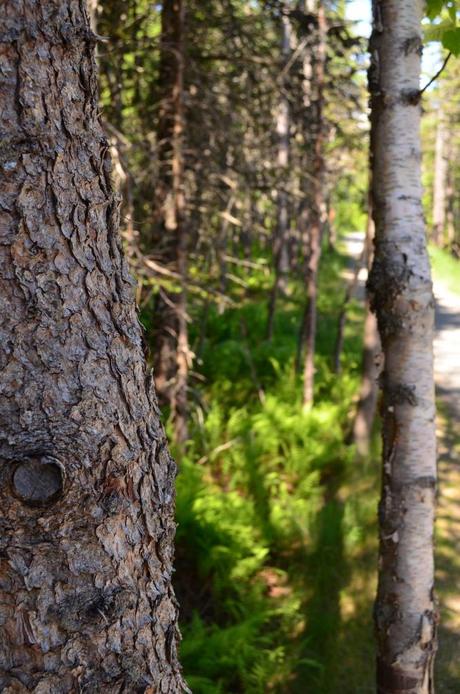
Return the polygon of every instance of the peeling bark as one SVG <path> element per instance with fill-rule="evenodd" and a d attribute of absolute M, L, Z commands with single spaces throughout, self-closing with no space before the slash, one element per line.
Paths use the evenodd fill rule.
<path fill-rule="evenodd" d="M 99 122 L 94 39 L 83 4 L 77 0 L 1 1 L 0 72 L 0 482 L 0 690 L 4 692 L 66 693 L 71 692 L 178 692 L 184 689 L 177 658 L 177 605 L 171 585 L 174 531 L 174 465 L 167 448 L 152 383 L 143 354 L 142 336 L 133 299 L 133 285 L 119 247 L 117 204 L 111 185 L 108 147 Z"/>
<path fill-rule="evenodd" d="M 383 457 L 382 496 L 379 509 L 380 533 L 379 580 L 375 611 L 375 623 L 378 642 L 377 685 L 381 694 L 430 694 L 434 691 L 433 666 L 436 649 L 437 614 L 433 594 L 434 571 L 433 550 L 433 530 L 435 510 L 436 465 L 435 418 L 432 339 L 433 333 L 434 305 L 422 207 L 419 83 L 420 76 L 422 0 L 373 0 L 373 31 L 370 48 L 372 61 L 369 76 L 372 112 L 372 157 L 374 218 L 376 227 L 374 263 L 369 280 L 371 304 L 376 313 L 385 361 L 382 377 Z"/>

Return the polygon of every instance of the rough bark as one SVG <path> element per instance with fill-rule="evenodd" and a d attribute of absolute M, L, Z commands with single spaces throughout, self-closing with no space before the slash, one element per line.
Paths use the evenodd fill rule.
<path fill-rule="evenodd" d="M 370 45 L 372 62 L 369 78 L 372 110 L 372 150 L 374 218 L 376 226 L 375 255 L 369 284 L 372 306 L 376 311 L 385 361 L 382 377 L 383 457 L 382 497 L 379 508 L 380 534 L 379 580 L 375 611 L 375 623 L 378 642 L 377 685 L 380 693 L 428 694 L 434 691 L 433 664 L 436 648 L 436 612 L 433 595 L 434 572 L 433 551 L 433 529 L 435 510 L 436 464 L 435 416 L 432 345 L 434 306 L 421 200 L 420 91 L 421 21 L 424 9 L 422 0 L 373 0 L 373 32 Z"/>
<path fill-rule="evenodd" d="M 83 4 L 77 0 L 1 2 L 0 140 L 0 510 L 0 690 L 7 693 L 32 691 L 38 694 L 81 692 L 178 692 L 184 688 L 177 659 L 177 605 L 171 585 L 174 531 L 174 464 L 167 450 L 150 374 L 144 359 L 141 333 L 133 299 L 133 285 L 121 254 L 118 233 L 117 202 L 112 191 L 108 147 L 99 122 L 94 39 Z"/>
<path fill-rule="evenodd" d="M 321 253 L 322 231 L 325 212 L 324 183 L 325 170 L 324 153 L 324 125 L 323 120 L 327 25 L 324 4 L 321 0 L 317 4 L 317 27 L 315 34 L 312 61 L 312 108 L 313 112 L 312 123 L 312 183 L 313 193 L 310 217 L 311 221 L 309 237 L 309 256 L 307 274 L 307 299 L 304 322 L 305 328 L 305 354 L 303 380 L 303 403 L 307 408 L 313 403 L 314 393 L 314 378 L 315 368 L 314 363 L 316 340 L 317 318 L 317 291 L 318 275 Z"/>
<path fill-rule="evenodd" d="M 188 341 L 186 283 L 187 267 L 187 237 L 185 229 L 184 165 L 183 156 L 184 115 L 183 98 L 184 64 L 184 27 L 185 5 L 183 0 L 165 0 L 162 7 L 159 82 L 161 99 L 158 132 L 158 151 L 159 171 L 155 200 L 156 230 L 154 235 L 159 243 L 159 254 L 163 263 L 180 278 L 180 286 L 173 290 L 162 288 L 156 304 L 155 331 L 155 380 L 160 402 L 170 406 L 176 442 L 182 445 L 188 437 L 187 422 L 187 385 L 191 354 Z"/>

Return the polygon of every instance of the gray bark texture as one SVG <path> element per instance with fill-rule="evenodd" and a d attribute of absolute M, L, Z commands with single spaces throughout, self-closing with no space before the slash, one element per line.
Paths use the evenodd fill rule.
<path fill-rule="evenodd" d="M 108 147 L 99 122 L 94 40 L 83 1 L 76 0 L 3 0 L 0 4 L 1 25 L 0 46 L 0 666 L 0 691 L 54 694 L 72 692 L 179 692 L 184 688 L 177 657 L 177 605 L 171 585 L 173 550 L 175 465 L 168 452 L 150 374 L 144 358 L 141 329 L 137 319 L 132 283 L 120 250 L 116 199 L 111 186 Z"/>
<path fill-rule="evenodd" d="M 381 380 L 383 392 L 382 402 L 383 456 L 382 496 L 379 509 L 380 535 L 379 578 L 375 620 L 378 643 L 377 688 L 380 694 L 430 694 L 434 691 L 433 666 L 436 649 L 437 612 L 434 601 L 433 531 L 435 514 L 436 470 L 435 410 L 433 368 L 433 338 L 434 304 L 422 206 L 420 122 L 420 101 L 421 23 L 424 7 L 422 0 L 373 0 L 373 32 L 370 45 L 372 62 L 369 77 L 372 112 L 372 177 L 375 230 L 375 255 L 369 282 L 371 304 L 376 312 L 385 362 Z"/>

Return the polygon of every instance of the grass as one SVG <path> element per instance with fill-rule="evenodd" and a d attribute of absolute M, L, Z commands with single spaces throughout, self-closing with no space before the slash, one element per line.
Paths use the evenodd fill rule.
<path fill-rule="evenodd" d="M 447 251 L 443 249 L 431 245 L 429 250 L 433 273 L 433 277 L 435 284 L 439 283 L 447 287 L 450 292 L 460 296 L 460 262 Z"/>

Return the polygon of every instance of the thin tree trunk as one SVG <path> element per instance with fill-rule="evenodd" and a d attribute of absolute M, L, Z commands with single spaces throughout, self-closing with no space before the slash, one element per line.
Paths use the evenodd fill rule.
<path fill-rule="evenodd" d="M 455 161 L 451 163 L 450 162 L 447 180 L 447 190 L 446 219 L 447 241 L 449 249 L 454 250 L 456 239 L 455 209 L 456 193 L 454 183 L 454 168 L 456 163 Z"/>
<path fill-rule="evenodd" d="M 155 379 L 160 402 L 170 405 L 176 443 L 183 444 L 188 437 L 187 418 L 187 386 L 191 355 L 188 342 L 186 281 L 187 275 L 187 241 L 185 225 L 183 142 L 184 119 L 183 112 L 184 48 L 183 50 L 185 5 L 184 0 L 165 0 L 162 9 L 162 21 L 159 78 L 162 97 L 158 130 L 159 176 L 156 194 L 156 209 L 163 263 L 180 276 L 180 287 L 175 291 L 161 290 L 156 306 L 155 362 Z"/>
<path fill-rule="evenodd" d="M 442 109 L 439 109 L 436 136 L 435 155 L 434 174 L 433 197 L 433 227 L 432 238 L 434 243 L 439 246 L 443 245 L 446 222 L 446 193 L 448 169 L 448 163 L 446 155 L 446 139 L 447 133 Z"/>
<path fill-rule="evenodd" d="M 349 310 L 350 303 L 355 294 L 358 283 L 360 272 L 363 266 L 363 259 L 365 256 L 365 251 L 356 260 L 351 281 L 348 284 L 344 299 L 341 307 L 337 324 L 337 332 L 333 358 L 333 370 L 335 374 L 341 374 L 341 356 L 343 351 L 345 336 L 345 330 L 348 308 Z"/>
<path fill-rule="evenodd" d="M 375 255 L 369 285 L 372 306 L 376 311 L 385 361 L 382 377 L 383 455 L 382 497 L 379 509 L 380 533 L 379 579 L 375 611 L 375 623 L 378 642 L 377 687 L 380 694 L 403 693 L 430 694 L 434 692 L 433 667 L 436 645 L 437 614 L 434 603 L 433 529 L 435 510 L 436 464 L 435 416 L 432 339 L 433 335 L 434 305 L 422 207 L 419 79 L 420 75 L 421 31 L 424 4 L 422 0 L 373 0 L 373 31 L 370 48 L 372 61 L 369 77 L 372 113 L 372 155 L 374 218 L 376 226 Z"/>
<path fill-rule="evenodd" d="M 142 337 L 133 300 L 133 284 L 121 254 L 118 232 L 117 201 L 112 191 L 108 145 L 100 126 L 93 36 L 83 4 L 75 0 L 27 0 L 3 3 L 2 70 L 0 76 L 2 163 L 0 170 L 1 247 L 0 266 L 1 325 L 0 330 L 0 690 L 7 692 L 66 693 L 83 692 L 178 692 L 184 689 L 177 658 L 177 605 L 171 584 L 174 531 L 174 463 L 169 455 L 159 417 L 152 380 L 143 356 Z"/>
<path fill-rule="evenodd" d="M 287 176 L 289 161 L 290 131 L 290 107 L 286 91 L 288 86 L 288 80 L 284 79 L 282 87 L 282 93 L 279 105 L 276 128 L 278 140 L 277 173 L 281 180 L 281 185 L 277 192 L 277 224 L 275 233 L 273 250 L 275 265 L 275 278 L 270 297 L 268 312 L 267 336 L 270 340 L 273 335 L 275 311 L 279 292 L 285 289 L 283 285 L 289 268 L 287 234 L 289 225 L 288 194 L 286 190 Z M 291 51 L 291 37 L 292 31 L 290 19 L 286 13 L 290 4 L 286 1 L 283 6 L 283 12 L 281 20 L 282 32 L 282 48 L 283 68 L 287 64 Z"/>
<path fill-rule="evenodd" d="M 359 457 L 365 457 L 369 454 L 372 431 L 377 406 L 378 392 L 378 371 L 377 358 L 380 347 L 376 318 L 366 301 L 367 308 L 364 329 L 363 357 L 362 366 L 362 377 L 358 403 L 353 428 L 353 439 Z"/>
<path fill-rule="evenodd" d="M 359 456 L 363 458 L 369 455 L 373 424 L 376 412 L 378 395 L 378 377 L 379 373 L 378 356 L 381 350 L 376 318 L 370 307 L 368 297 L 366 297 L 366 314 L 364 329 L 362 368 L 362 377 L 360 390 L 353 427 L 353 439 Z M 372 190 L 370 190 L 368 204 L 368 218 L 365 244 L 366 264 L 369 271 L 373 261 L 373 248 L 375 231 L 373 217 Z M 370 180 L 370 188 L 372 188 L 372 174 Z"/>
<path fill-rule="evenodd" d="M 312 405 L 314 396 L 314 377 L 315 369 L 314 362 L 316 342 L 317 316 L 317 291 L 318 275 L 321 253 L 322 231 L 325 213 L 324 182 L 325 167 L 324 158 L 324 133 L 323 112 L 327 25 L 323 1 L 319 0 L 317 7 L 317 34 L 313 51 L 313 64 L 312 73 L 314 101 L 314 116 L 312 125 L 313 129 L 312 137 L 314 137 L 312 170 L 313 176 L 313 195 L 311 215 L 309 259 L 307 277 L 307 298 L 305 322 L 306 331 L 305 348 L 303 399 L 304 406 L 308 407 Z"/>

